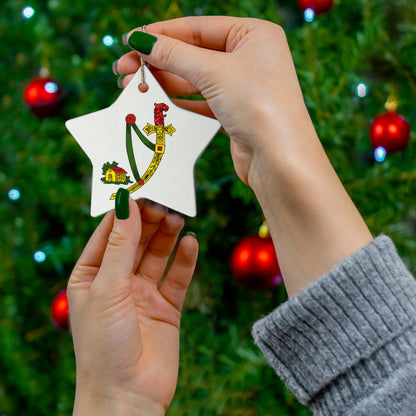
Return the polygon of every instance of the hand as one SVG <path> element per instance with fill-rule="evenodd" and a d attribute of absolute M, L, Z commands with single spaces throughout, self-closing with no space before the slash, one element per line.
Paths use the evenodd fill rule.
<path fill-rule="evenodd" d="M 187 235 L 179 243 L 175 257 L 165 279 L 161 283 L 168 261 L 184 223 L 178 214 L 168 214 L 166 209 L 150 202 L 145 203 L 139 211 L 139 205 L 130 198 L 129 202 L 130 216 L 125 220 L 119 220 L 111 213 L 107 214 L 92 236 L 75 267 L 69 280 L 67 292 L 70 310 L 70 318 L 76 356 L 77 380 L 74 415 L 163 415 L 172 400 L 177 383 L 179 352 L 179 330 L 182 307 L 187 289 L 192 277 L 197 257 L 198 246 L 195 238 Z"/>
<path fill-rule="evenodd" d="M 306 108 L 284 32 L 279 26 L 266 21 L 228 17 L 189 17 L 147 25 L 146 31 L 156 36 L 157 40 L 149 56 L 133 51 L 120 58 L 116 67 L 120 74 L 131 74 L 138 69 L 141 56 L 149 63 L 156 77 L 170 96 L 201 94 L 207 101 L 175 101 L 183 108 L 217 117 L 231 140 L 231 151 L 235 169 L 240 178 L 252 187 L 263 210 L 276 248 L 280 266 L 288 294 L 293 295 L 326 272 L 334 265 L 371 241 L 372 237 L 363 220 L 343 187 L 324 152 Z M 124 85 L 131 77 L 125 76 Z"/>
<path fill-rule="evenodd" d="M 281 142 L 280 153 L 284 155 L 288 137 L 292 136 L 295 129 L 298 134 L 314 131 L 306 109 L 285 35 L 281 27 L 266 21 L 228 17 L 189 17 L 146 25 L 146 32 L 157 36 L 157 40 L 150 55 L 144 57 L 147 63 L 153 66 L 153 73 L 169 95 L 178 96 L 201 94 L 207 101 L 174 100 L 179 106 L 207 115 L 215 116 L 231 139 L 231 150 L 235 168 L 238 175 L 246 183 L 250 182 L 250 172 L 254 156 L 261 158 L 272 141 Z M 117 65 L 118 74 L 131 74 L 137 71 L 140 61 L 138 53 L 133 51 L 120 58 Z M 269 137 L 264 138 L 258 134 L 262 130 L 270 131 Z M 123 86 L 131 79 L 131 75 L 124 78 Z"/>

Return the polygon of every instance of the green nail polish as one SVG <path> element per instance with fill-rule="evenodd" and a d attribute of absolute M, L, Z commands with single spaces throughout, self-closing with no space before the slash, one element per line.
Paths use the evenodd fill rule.
<path fill-rule="evenodd" d="M 121 75 L 118 72 L 117 68 L 118 60 L 115 60 L 112 64 L 112 70 L 113 74 L 119 76 L 117 75 Z"/>
<path fill-rule="evenodd" d="M 129 218 L 129 192 L 128 190 L 123 188 L 119 188 L 116 195 L 115 202 L 115 207 L 116 217 L 119 219 L 123 220 Z"/>
<path fill-rule="evenodd" d="M 135 31 L 129 36 L 128 43 L 130 47 L 146 55 L 150 54 L 157 39 L 156 37 L 147 33 L 139 31 Z"/>
<path fill-rule="evenodd" d="M 190 231 L 186 232 L 186 235 L 190 235 L 194 237 L 195 238 L 196 238 L 196 234 L 194 232 Z"/>

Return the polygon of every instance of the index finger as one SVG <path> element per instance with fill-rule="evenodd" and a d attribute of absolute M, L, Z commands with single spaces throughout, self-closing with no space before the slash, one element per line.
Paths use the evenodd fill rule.
<path fill-rule="evenodd" d="M 242 24 L 247 19 L 225 16 L 191 16 L 171 20 L 153 23 L 146 26 L 146 32 L 153 34 L 159 34 L 171 37 L 193 45 L 219 51 L 227 51 L 227 42 L 230 33 L 236 25 Z"/>

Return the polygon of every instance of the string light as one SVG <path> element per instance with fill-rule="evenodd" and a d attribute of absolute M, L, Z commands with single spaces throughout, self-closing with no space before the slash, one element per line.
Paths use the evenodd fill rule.
<path fill-rule="evenodd" d="M 52 94 L 58 91 L 58 85 L 54 82 L 53 82 L 50 81 L 45 84 L 44 89 L 46 92 Z"/>
<path fill-rule="evenodd" d="M 39 263 L 44 262 L 46 259 L 46 253 L 40 250 L 39 250 L 35 252 L 33 258 L 34 256 L 34 260 Z"/>
<path fill-rule="evenodd" d="M 35 11 L 32 7 L 28 6 L 23 9 L 22 14 L 24 18 L 29 19 L 34 15 Z"/>
<path fill-rule="evenodd" d="M 387 155 L 387 153 L 385 149 L 381 146 L 380 146 L 376 148 L 374 152 L 374 156 L 376 161 L 381 163 L 382 162 L 384 161 Z"/>
<path fill-rule="evenodd" d="M 19 199 L 21 195 L 19 190 L 17 189 L 11 189 L 8 193 L 8 195 L 9 199 L 15 201 Z"/>
<path fill-rule="evenodd" d="M 357 85 L 356 92 L 358 97 L 362 98 L 366 97 L 368 89 L 366 84 L 362 83 L 361 83 Z"/>
<path fill-rule="evenodd" d="M 309 8 L 307 8 L 304 12 L 304 17 L 305 21 L 309 23 L 313 21 L 315 17 L 315 13 L 313 9 Z"/>
<path fill-rule="evenodd" d="M 105 46 L 112 46 L 114 42 L 114 40 L 112 36 L 111 35 L 107 35 L 105 36 L 104 36 L 102 41 Z"/>

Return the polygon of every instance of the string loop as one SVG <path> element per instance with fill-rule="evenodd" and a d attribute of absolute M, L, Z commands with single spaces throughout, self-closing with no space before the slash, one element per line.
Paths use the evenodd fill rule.
<path fill-rule="evenodd" d="M 139 91 L 143 93 L 147 92 L 149 88 L 148 83 L 147 85 L 145 81 L 144 68 L 145 62 L 143 58 L 140 58 L 141 72 L 141 82 L 139 85 Z M 142 28 L 142 32 L 145 33 L 146 33 L 145 25 L 143 25 Z"/>

